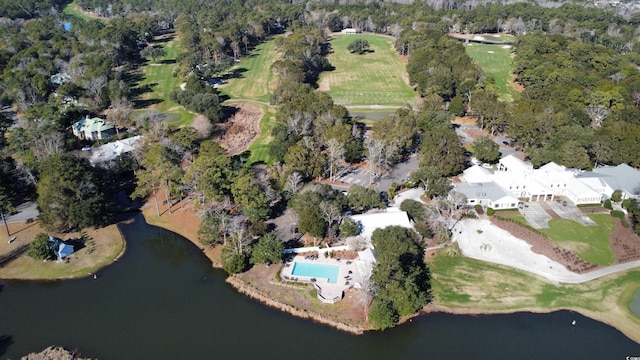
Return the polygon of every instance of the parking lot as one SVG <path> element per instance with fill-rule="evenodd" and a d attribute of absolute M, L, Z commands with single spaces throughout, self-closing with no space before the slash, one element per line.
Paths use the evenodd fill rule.
<path fill-rule="evenodd" d="M 349 166 L 346 166 L 340 170 L 335 177 L 336 180 L 348 184 L 352 185 L 356 184 L 364 186 L 370 186 L 370 177 L 369 170 L 362 168 L 353 167 Z M 375 177 L 373 180 L 375 181 Z"/>
<path fill-rule="evenodd" d="M 531 226 L 537 229 L 542 229 L 549 228 L 548 223 L 552 218 L 539 203 L 535 202 L 530 202 L 521 205 L 519 209 L 520 212 Z"/>

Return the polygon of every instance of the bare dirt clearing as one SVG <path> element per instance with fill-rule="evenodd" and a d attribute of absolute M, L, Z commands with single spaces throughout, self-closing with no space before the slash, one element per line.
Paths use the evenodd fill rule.
<path fill-rule="evenodd" d="M 215 131 L 216 135 L 212 138 L 216 141 L 232 155 L 238 154 L 246 150 L 260 134 L 259 123 L 264 114 L 264 110 L 255 106 L 247 104 L 234 104 L 229 105 L 237 109 L 234 115 L 226 122 L 217 125 Z"/>

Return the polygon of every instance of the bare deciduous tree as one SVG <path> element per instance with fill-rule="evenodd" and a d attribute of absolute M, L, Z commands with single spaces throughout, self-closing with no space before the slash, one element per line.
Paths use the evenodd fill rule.
<path fill-rule="evenodd" d="M 289 193 L 292 196 L 298 192 L 301 188 L 302 184 L 302 177 L 299 172 L 294 172 L 290 175 L 289 175 L 286 181 L 285 187 L 285 191 Z"/>
<path fill-rule="evenodd" d="M 610 113 L 610 110 L 606 107 L 602 105 L 591 105 L 585 109 L 586 113 L 587 113 L 591 120 L 591 128 L 595 129 L 601 127 L 602 123 Z"/>
<path fill-rule="evenodd" d="M 345 150 L 341 143 L 335 138 L 332 138 L 327 141 L 327 152 L 329 163 L 329 171 L 330 175 L 328 179 L 333 180 L 333 174 L 334 164 L 337 160 L 341 159 L 344 154 Z"/>
<path fill-rule="evenodd" d="M 369 183 L 372 184 L 375 178 L 374 174 L 378 171 L 383 158 L 384 144 L 381 140 L 375 139 L 365 139 L 365 146 L 367 150 L 367 160 L 369 167 L 370 176 Z"/>
<path fill-rule="evenodd" d="M 335 204 L 327 201 L 323 201 L 319 204 L 319 208 L 323 218 L 327 224 L 328 228 L 328 235 L 333 239 L 334 235 L 333 225 L 338 222 L 341 218 L 341 211 L 339 207 Z"/>

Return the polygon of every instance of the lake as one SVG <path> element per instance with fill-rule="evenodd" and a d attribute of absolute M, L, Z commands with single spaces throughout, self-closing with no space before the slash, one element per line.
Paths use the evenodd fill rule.
<path fill-rule="evenodd" d="M 137 216 L 134 223 L 121 226 L 128 245 L 127 253 L 116 263 L 100 272 L 97 281 L 91 278 L 56 282 L 4 282 L 0 294 L 0 358 L 14 358 L 58 344 L 69 349 L 78 349 L 84 356 L 105 359 L 279 359 L 419 359 L 423 358 L 444 359 L 544 359 L 578 358 L 585 359 L 623 359 L 627 356 L 640 356 L 640 346 L 612 327 L 566 311 L 549 314 L 518 313 L 509 315 L 469 316 L 430 313 L 389 331 L 354 336 L 269 308 L 238 293 L 224 282 L 226 275 L 220 270 L 212 269 L 209 261 L 196 246 L 175 234 L 147 225 L 141 216 Z M 574 318 L 577 326 L 569 324 Z"/>

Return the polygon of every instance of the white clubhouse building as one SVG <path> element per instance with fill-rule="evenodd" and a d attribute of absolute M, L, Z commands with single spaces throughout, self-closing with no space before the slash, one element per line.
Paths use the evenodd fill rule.
<path fill-rule="evenodd" d="M 466 196 L 468 205 L 473 206 L 477 204 L 496 209 L 503 209 L 516 208 L 521 199 L 529 201 L 552 201 L 558 196 L 563 196 L 577 205 L 598 203 L 609 198 L 615 190 L 621 190 L 623 199 L 630 198 L 640 198 L 640 172 L 626 164 L 601 167 L 588 172 L 577 169 L 568 169 L 564 166 L 551 162 L 535 170 L 531 163 L 523 161 L 512 155 L 501 159 L 495 169 L 489 169 L 476 165 L 466 169 L 461 177 L 462 183 L 454 184 L 454 190 Z"/>

